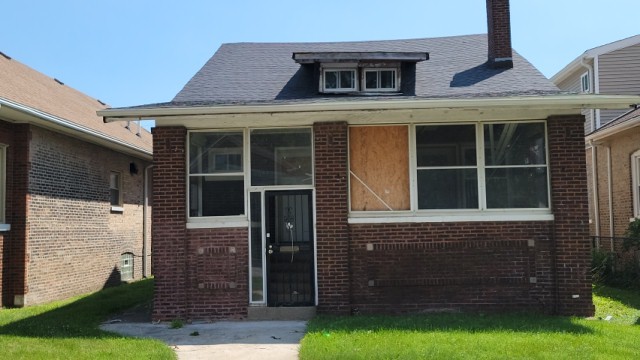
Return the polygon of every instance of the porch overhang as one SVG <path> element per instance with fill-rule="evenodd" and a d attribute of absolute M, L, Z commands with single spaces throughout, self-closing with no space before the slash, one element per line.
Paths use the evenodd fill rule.
<path fill-rule="evenodd" d="M 168 126 L 188 121 L 198 128 L 198 123 L 217 119 L 239 127 L 245 122 L 257 121 L 263 123 L 269 120 L 278 120 L 280 125 L 305 125 L 312 121 L 343 120 L 353 124 L 366 123 L 408 121 L 419 121 L 418 116 L 439 117 L 441 121 L 469 121 L 468 117 L 477 117 L 501 119 L 516 116 L 527 118 L 560 115 L 576 114 L 585 109 L 624 109 L 634 104 L 640 103 L 640 96 L 578 94 L 580 95 L 555 95 L 492 97 L 453 98 L 397 99 L 374 99 L 330 101 L 315 100 L 281 103 L 262 103 L 228 104 L 205 106 L 165 106 L 138 108 L 108 109 L 97 111 L 98 115 L 103 117 L 105 122 L 147 119 L 155 120 L 158 126 Z"/>

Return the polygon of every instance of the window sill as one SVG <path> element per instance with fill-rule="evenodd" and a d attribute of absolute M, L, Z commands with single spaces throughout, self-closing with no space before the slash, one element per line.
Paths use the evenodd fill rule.
<path fill-rule="evenodd" d="M 123 213 L 124 211 L 124 207 L 120 206 L 111 206 L 111 212 L 114 213 Z"/>
<path fill-rule="evenodd" d="M 553 221 L 555 216 L 547 211 L 541 212 L 500 212 L 464 213 L 431 214 L 407 212 L 393 213 L 376 212 L 371 214 L 361 212 L 349 214 L 348 224 L 394 223 L 419 223 L 442 222 L 485 222 L 508 221 Z"/>
<path fill-rule="evenodd" d="M 198 219 L 189 219 L 186 225 L 186 229 L 195 229 L 218 228 L 245 228 L 249 227 L 249 222 L 245 216 L 237 217 L 233 216 L 231 217 L 212 218 Z"/>
<path fill-rule="evenodd" d="M 11 225 L 9 224 L 0 224 L 0 232 L 6 231 L 10 231 L 11 229 Z"/>

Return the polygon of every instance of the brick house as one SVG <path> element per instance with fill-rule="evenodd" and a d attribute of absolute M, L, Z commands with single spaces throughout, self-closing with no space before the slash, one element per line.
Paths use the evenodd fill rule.
<path fill-rule="evenodd" d="M 637 125 L 638 110 L 633 109 L 586 109 L 582 112 L 586 116 L 585 128 L 590 231 L 596 245 L 603 250 L 618 253 L 619 256 L 628 256 L 623 249 L 623 238 L 630 221 L 640 216 L 637 186 L 638 172 L 638 157 L 640 134 Z M 640 94 L 640 35 L 636 35 L 587 50 L 554 75 L 551 79 L 561 90 L 598 94 L 623 94 L 636 95 Z"/>
<path fill-rule="evenodd" d="M 150 252 L 142 240 L 149 232 L 142 229 L 151 221 L 145 221 L 145 171 L 151 164 L 152 138 L 150 133 L 133 124 L 128 128 L 126 123 L 104 124 L 95 112 L 106 107 L 103 103 L 28 67 L 0 52 L 0 296 L 2 306 L 25 306 L 47 302 L 97 290 L 123 279 L 138 279 L 150 272 L 150 262 L 142 256 Z"/>
<path fill-rule="evenodd" d="M 597 239 L 597 243 L 602 249 L 620 254 L 624 252 L 622 245 L 624 234 L 630 222 L 636 218 L 640 218 L 640 144 L 640 109 L 634 108 L 586 136 L 587 148 L 587 175 L 589 188 L 590 204 L 589 212 L 590 220 L 590 233 Z"/>
<path fill-rule="evenodd" d="M 190 319 L 257 318 L 294 313 L 301 309 L 333 314 L 428 311 L 445 309 L 486 310 L 528 309 L 559 314 L 592 315 L 592 305 L 582 108 L 621 108 L 638 101 L 640 97 L 563 94 L 510 46 L 509 1 L 487 0 L 489 34 L 425 39 L 333 43 L 247 43 L 223 45 L 171 102 L 99 111 L 107 122 L 151 117 L 157 121 L 154 129 L 153 262 L 156 281 L 154 319 Z"/>

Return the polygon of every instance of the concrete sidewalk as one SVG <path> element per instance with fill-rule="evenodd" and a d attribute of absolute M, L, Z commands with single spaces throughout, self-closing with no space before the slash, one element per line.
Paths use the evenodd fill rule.
<path fill-rule="evenodd" d="M 179 360 L 224 359 L 247 359 L 264 360 L 297 359 L 299 343 L 304 335 L 307 321 L 228 321 L 223 322 L 186 324 L 180 329 L 170 329 L 167 323 L 154 324 L 148 323 L 125 323 L 121 322 L 111 323 L 101 325 L 101 329 L 125 335 L 158 339 L 166 343 L 175 350 Z M 197 336 L 191 335 L 197 332 Z"/>

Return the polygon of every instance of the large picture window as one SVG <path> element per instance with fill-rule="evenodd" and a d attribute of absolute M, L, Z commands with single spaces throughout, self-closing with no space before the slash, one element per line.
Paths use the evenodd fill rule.
<path fill-rule="evenodd" d="M 245 211 L 243 149 L 243 133 L 239 131 L 230 131 L 226 132 L 193 132 L 189 134 L 189 217 L 195 217 L 244 215 Z"/>
<path fill-rule="evenodd" d="M 487 209 L 549 209 L 547 156 L 545 126 L 544 122 L 514 123 L 507 123 L 415 126 L 417 203 L 418 209 L 424 210 Z"/>

